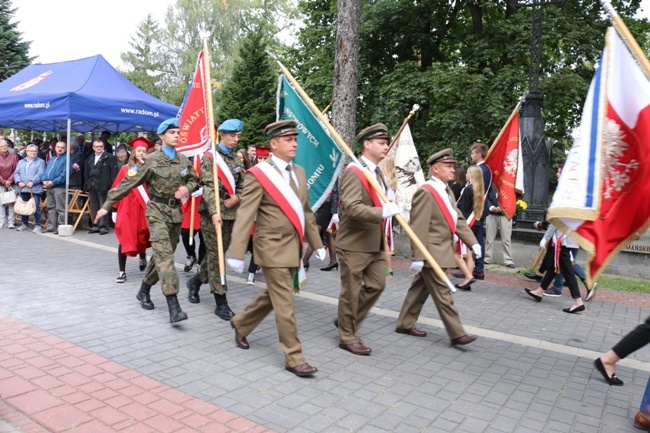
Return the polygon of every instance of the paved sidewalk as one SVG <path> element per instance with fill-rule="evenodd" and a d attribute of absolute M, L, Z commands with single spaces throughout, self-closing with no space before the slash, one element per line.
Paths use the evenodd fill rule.
<path fill-rule="evenodd" d="M 185 281 L 192 275 L 182 272 L 184 253 L 180 244 L 176 255 L 182 285 L 180 302 L 190 319 L 175 327 L 169 324 L 165 300 L 158 285 L 152 289 L 153 311 L 142 310 L 135 298 L 142 276 L 135 258 L 127 261 L 127 283 L 117 284 L 116 238 L 77 232 L 71 239 L 1 229 L 0 244 L 5 252 L 0 288 L 0 433 L 31 432 L 389 432 L 633 432 L 632 418 L 639 405 L 650 370 L 650 351 L 644 348 L 620 363 L 616 374 L 626 382 L 624 387 L 609 387 L 593 369 L 592 361 L 650 314 L 650 296 L 624 295 L 602 289 L 583 314 L 569 316 L 560 310 L 571 303 L 568 296 L 533 302 L 521 290 L 536 285 L 521 277 L 491 272 L 469 292 L 458 292 L 453 296 L 468 332 L 481 336 L 478 341 L 464 349 L 452 348 L 432 302 L 428 300 L 418 325 L 429 333 L 425 339 L 395 334 L 395 320 L 412 276 L 405 261 L 395 260 L 394 276 L 361 329 L 362 339 L 374 350 L 370 357 L 358 357 L 338 348 L 338 334 L 332 324 L 337 308 L 339 272 L 321 272 L 314 257 L 308 275 L 311 282 L 296 299 L 297 318 L 305 355 L 320 371 L 314 378 L 300 379 L 285 370 L 272 314 L 249 337 L 250 351 L 236 349 L 230 325 L 214 316 L 214 301 L 204 285 L 201 305 L 187 303 Z M 229 299 L 234 312 L 242 311 L 259 288 L 246 285 L 244 276 L 229 275 Z"/>

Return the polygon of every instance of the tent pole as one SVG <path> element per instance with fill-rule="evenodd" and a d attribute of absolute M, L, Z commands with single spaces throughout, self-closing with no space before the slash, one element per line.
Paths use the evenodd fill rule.
<path fill-rule="evenodd" d="M 65 216 L 64 221 L 67 226 L 68 222 L 68 218 L 69 196 L 69 192 L 70 160 L 70 154 L 69 152 L 70 148 L 71 126 L 71 120 L 70 117 L 67 121 L 67 132 L 66 155 L 66 165 L 65 170 L 66 168 L 65 199 L 65 209 L 64 214 Z"/>

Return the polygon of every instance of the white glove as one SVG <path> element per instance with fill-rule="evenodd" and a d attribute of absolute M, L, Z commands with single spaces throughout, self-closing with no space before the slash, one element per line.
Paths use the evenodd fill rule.
<path fill-rule="evenodd" d="M 410 267 L 410 270 L 417 274 L 418 273 L 420 273 L 424 265 L 424 261 L 413 261 Z"/>
<path fill-rule="evenodd" d="M 458 237 L 455 233 L 454 235 L 453 239 L 455 244 L 456 243 L 460 240 L 459 239 Z"/>
<path fill-rule="evenodd" d="M 472 247 L 472 252 L 473 250 L 475 257 L 476 255 L 476 259 L 480 259 L 482 255 L 482 253 L 481 248 L 479 244 L 474 244 Z"/>
<path fill-rule="evenodd" d="M 203 187 L 200 188 L 192 193 L 191 196 L 195 197 L 199 197 L 203 195 Z"/>
<path fill-rule="evenodd" d="M 243 273 L 244 271 L 244 261 L 239 259 L 229 258 L 227 260 L 227 264 L 234 272 L 239 273 Z"/>
<path fill-rule="evenodd" d="M 546 239 L 542 238 L 539 245 L 541 249 L 545 249 L 546 247 Z"/>
<path fill-rule="evenodd" d="M 117 212 L 112 212 L 111 216 L 113 223 L 116 223 L 117 216 Z"/>
<path fill-rule="evenodd" d="M 326 258 L 326 252 L 325 248 L 320 248 L 319 250 L 318 248 L 315 252 L 316 257 L 321 261 L 324 261 Z"/>
<path fill-rule="evenodd" d="M 396 203 L 392 202 L 388 202 L 383 204 L 382 209 L 382 218 L 385 219 L 391 218 L 393 216 L 400 213 L 400 211 L 399 207 Z"/>
<path fill-rule="evenodd" d="M 334 213 L 336 214 L 333 214 L 330 223 L 330 225 L 335 224 L 337 227 L 339 224 L 339 218 L 338 213 Z"/>

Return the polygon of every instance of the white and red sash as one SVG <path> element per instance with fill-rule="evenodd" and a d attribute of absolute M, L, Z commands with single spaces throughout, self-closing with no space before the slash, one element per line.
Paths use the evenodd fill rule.
<path fill-rule="evenodd" d="M 375 190 L 370 184 L 364 173 L 364 169 L 353 161 L 348 165 L 347 169 L 351 170 L 355 172 L 359 178 L 363 186 L 366 190 L 370 196 L 373 203 L 375 207 L 382 207 L 383 205 L 381 200 L 378 194 Z"/>
<path fill-rule="evenodd" d="M 444 200 L 442 195 L 438 189 L 438 185 L 430 179 L 421 186 L 428 190 L 432 195 L 434 199 L 438 205 L 448 225 L 451 232 L 452 236 L 455 235 L 458 217 L 457 211 L 453 208 L 451 204 L 451 200 Z M 447 194 L 445 190 L 443 194 Z"/>
<path fill-rule="evenodd" d="M 303 207 L 299 198 L 280 173 L 272 166 L 266 162 L 261 162 L 251 168 L 248 172 L 254 175 L 262 187 L 272 198 L 291 222 L 299 236 L 301 246 L 304 242 L 305 220 L 305 216 Z"/>
<path fill-rule="evenodd" d="M 563 234 L 559 234 L 557 231 L 553 235 L 554 257 L 554 265 L 556 273 L 560 273 L 560 255 L 561 251 L 562 243 L 567 236 Z"/>
<path fill-rule="evenodd" d="M 216 158 L 211 149 L 205 154 L 210 157 L 216 162 L 217 166 L 217 173 L 220 181 L 223 185 L 226 190 L 231 197 L 236 195 L 235 190 L 235 180 L 228 166 L 220 154 L 216 151 Z"/>

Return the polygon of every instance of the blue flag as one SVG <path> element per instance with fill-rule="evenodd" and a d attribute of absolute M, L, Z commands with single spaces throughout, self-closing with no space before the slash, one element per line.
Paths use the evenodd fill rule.
<path fill-rule="evenodd" d="M 315 115 L 288 81 L 284 75 L 280 75 L 278 89 L 277 120 L 295 120 L 298 124 L 296 128 L 299 133 L 297 138 L 298 144 L 297 155 L 294 162 L 304 168 L 306 173 L 310 204 L 315 212 L 327 198 L 343 166 L 344 161 L 343 153 L 325 127 Z"/>

